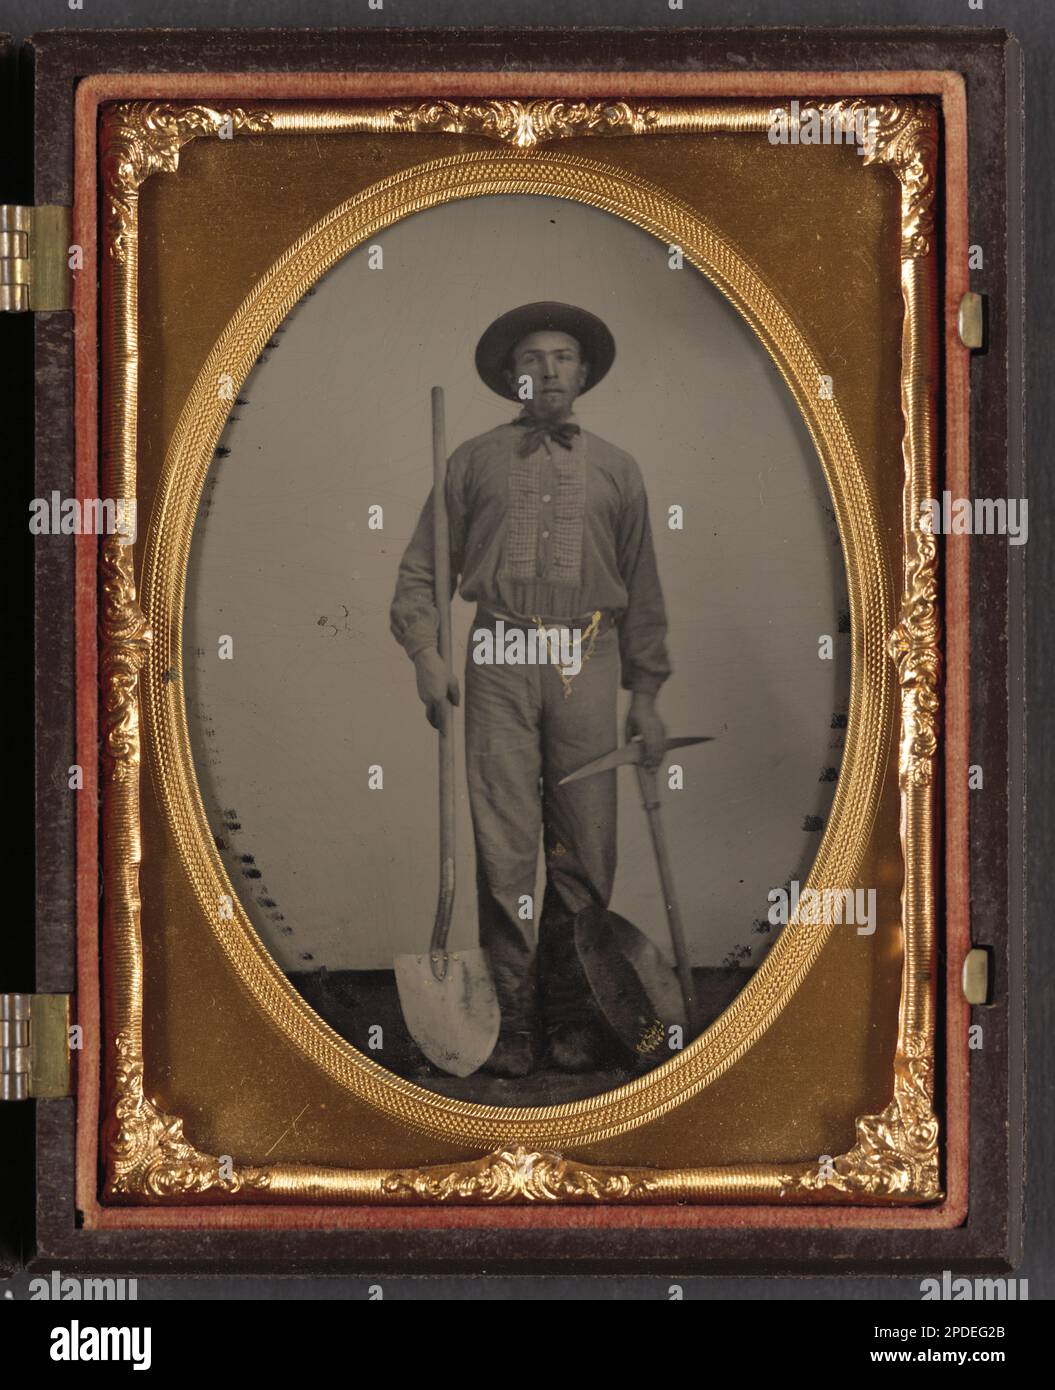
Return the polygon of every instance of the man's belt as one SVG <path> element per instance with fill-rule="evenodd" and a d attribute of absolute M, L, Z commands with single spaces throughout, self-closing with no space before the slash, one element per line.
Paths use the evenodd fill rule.
<path fill-rule="evenodd" d="M 535 631 L 539 628 L 577 629 L 582 635 L 589 631 L 596 637 L 600 637 L 616 625 L 616 614 L 610 610 L 600 610 L 600 618 L 595 617 L 598 610 L 569 618 L 552 618 L 541 615 L 526 618 L 513 615 L 478 604 L 473 626 L 493 627 L 501 620 L 507 630 Z"/>

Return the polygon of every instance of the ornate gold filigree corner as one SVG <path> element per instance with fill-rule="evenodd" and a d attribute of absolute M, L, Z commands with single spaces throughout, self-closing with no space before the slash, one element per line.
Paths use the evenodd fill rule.
<path fill-rule="evenodd" d="M 939 120 L 936 105 L 925 100 L 909 98 L 856 98 L 844 100 L 811 100 L 803 103 L 800 114 L 813 110 L 845 124 L 858 123 L 863 131 L 862 151 L 864 164 L 884 164 L 890 168 L 901 184 L 901 258 L 905 261 L 929 256 L 933 249 Z"/>
<path fill-rule="evenodd" d="M 857 1143 L 845 1154 L 795 1176 L 784 1195 L 793 1198 L 807 1193 L 821 1197 L 838 1193 L 857 1200 L 890 1199 L 923 1203 L 939 1200 L 943 1195 L 940 1183 L 938 1144 L 939 1123 L 933 1108 L 933 1047 L 928 1033 L 912 1033 L 896 1056 L 894 1095 L 890 1104 L 878 1115 L 860 1117 L 856 1123 Z"/>
<path fill-rule="evenodd" d="M 120 1033 L 115 1040 L 115 1100 L 107 1135 L 105 1197 L 111 1201 L 144 1202 L 192 1198 L 216 1194 L 261 1196 L 270 1187 L 270 1174 L 266 1168 L 237 1167 L 229 1160 L 202 1154 L 184 1137 L 182 1120 L 162 1112 L 144 1096 L 142 1052 L 128 1033 Z"/>
<path fill-rule="evenodd" d="M 187 105 L 154 101 L 119 102 L 104 109 L 101 136 L 101 164 L 104 192 L 104 219 L 105 243 L 111 258 L 124 262 L 132 242 L 135 224 L 135 200 L 140 185 L 155 172 L 176 172 L 182 147 L 189 141 L 204 136 L 231 138 L 236 134 L 265 132 L 272 127 L 273 113 L 267 109 L 253 110 L 235 106 Z"/>
<path fill-rule="evenodd" d="M 649 133 L 657 128 L 660 118 L 656 108 L 622 101 L 499 100 L 464 103 L 444 100 L 423 102 L 414 107 L 398 108 L 392 112 L 394 129 L 406 132 L 440 132 L 481 136 L 509 144 L 516 148 L 529 149 L 553 139 L 592 136 L 623 136 Z"/>
<path fill-rule="evenodd" d="M 146 662 L 152 640 L 152 632 L 137 601 L 132 546 L 119 534 L 104 538 L 100 558 L 101 607 L 100 618 L 100 669 L 103 752 L 111 780 L 120 781 L 139 769 L 139 708 L 137 694 L 138 675 Z"/>
<path fill-rule="evenodd" d="M 392 1199 L 414 1199 L 425 1202 L 477 1203 L 550 1202 L 613 1202 L 645 1200 L 660 1193 L 658 1173 L 645 1169 L 622 1170 L 579 1163 L 552 1152 L 539 1152 L 519 1147 L 499 1151 L 475 1161 L 394 1172 L 382 1178 L 382 1195 Z"/>

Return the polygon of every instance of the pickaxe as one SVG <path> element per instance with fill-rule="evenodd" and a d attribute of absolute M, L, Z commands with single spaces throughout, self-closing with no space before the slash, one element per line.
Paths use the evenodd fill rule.
<path fill-rule="evenodd" d="M 693 981 L 680 912 L 675 894 L 672 871 L 662 825 L 656 769 L 644 765 L 644 741 L 636 735 L 631 741 L 592 761 L 560 780 L 562 785 L 625 765 L 633 765 L 636 770 L 644 808 L 647 814 L 672 941 L 678 977 L 684 1002 L 687 1028 L 696 1033 L 696 1008 Z M 669 738 L 664 745 L 664 754 L 672 750 L 713 740 L 711 736 Z"/>

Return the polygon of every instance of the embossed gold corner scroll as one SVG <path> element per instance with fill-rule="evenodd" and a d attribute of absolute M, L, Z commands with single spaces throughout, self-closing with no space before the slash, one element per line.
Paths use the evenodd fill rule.
<path fill-rule="evenodd" d="M 162 742 L 182 716 L 183 775 L 191 777 L 181 690 L 164 694 L 166 661 L 178 659 L 179 603 L 194 506 L 152 521 L 146 562 L 151 624 L 136 598 L 133 546 L 109 537 L 102 550 L 101 656 L 103 719 L 107 1109 L 104 1132 L 104 1194 L 110 1201 L 375 1203 L 622 1202 L 927 1202 L 939 1198 L 938 1125 L 934 1110 L 935 792 L 941 662 L 935 537 L 920 529 L 921 503 L 935 488 L 936 263 L 932 240 L 938 116 L 925 101 L 805 102 L 833 120 L 862 114 L 873 123 L 863 161 L 889 167 L 901 185 L 902 356 L 904 561 L 899 622 L 887 613 L 883 554 L 853 446 L 835 403 L 816 403 L 803 385 L 820 366 L 777 298 L 701 220 L 654 185 L 546 147 L 570 136 L 618 137 L 710 132 L 765 133 L 773 117 L 769 104 L 501 101 L 246 108 L 143 102 L 109 106 L 102 120 L 104 351 L 108 384 L 103 481 L 109 496 L 133 499 L 136 489 L 138 189 L 152 173 L 176 171 L 182 146 L 194 138 L 312 132 L 468 132 L 494 140 L 497 152 L 437 160 L 367 190 L 307 234 L 260 282 L 277 305 L 304 291 L 288 271 L 298 251 L 316 279 L 367 227 L 391 221 L 397 200 L 413 194 L 413 209 L 480 192 L 538 191 L 594 203 L 657 233 L 675 227 L 691 258 L 741 310 L 784 374 L 817 444 L 845 540 L 863 562 L 850 575 L 855 674 L 850 724 L 886 722 L 893 671 L 901 690 L 899 765 L 903 859 L 903 981 L 891 1104 L 880 1114 L 859 1118 L 855 1146 L 829 1162 L 689 1169 L 609 1168 L 567 1160 L 555 1146 L 620 1132 L 662 1114 L 720 1074 L 769 1025 L 825 942 L 827 928 L 786 928 L 737 1002 L 677 1059 L 610 1095 L 549 1110 L 511 1110 L 445 1101 L 384 1072 L 315 1020 L 301 1039 L 315 1060 L 354 1071 L 359 1095 L 422 1128 L 443 1120 L 481 1158 L 408 1171 L 363 1171 L 281 1164 L 249 1169 L 198 1151 L 184 1136 L 180 1118 L 164 1114 L 144 1092 L 140 904 L 140 714 L 144 697 L 157 709 L 163 778 L 182 754 Z M 819 856 L 849 867 L 871 825 L 881 756 L 853 746 L 849 735 L 829 830 L 839 811 L 853 829 L 841 861 L 825 833 Z M 224 947 L 254 981 L 276 1019 L 298 1021 L 306 1009 L 277 970 L 231 938 Z M 181 477 L 214 445 L 193 392 L 165 465 Z M 247 370 L 273 326 L 247 301 L 223 337 L 243 341 L 231 363 Z"/>

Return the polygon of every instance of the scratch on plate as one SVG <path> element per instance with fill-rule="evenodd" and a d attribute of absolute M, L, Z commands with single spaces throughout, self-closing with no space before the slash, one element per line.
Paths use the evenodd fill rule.
<path fill-rule="evenodd" d="M 270 1148 L 264 1153 L 267 1158 L 271 1153 L 291 1131 L 296 1132 L 296 1126 L 297 1122 L 308 1108 L 308 1104 L 305 1104 L 291 1123 L 274 1142 Z"/>

